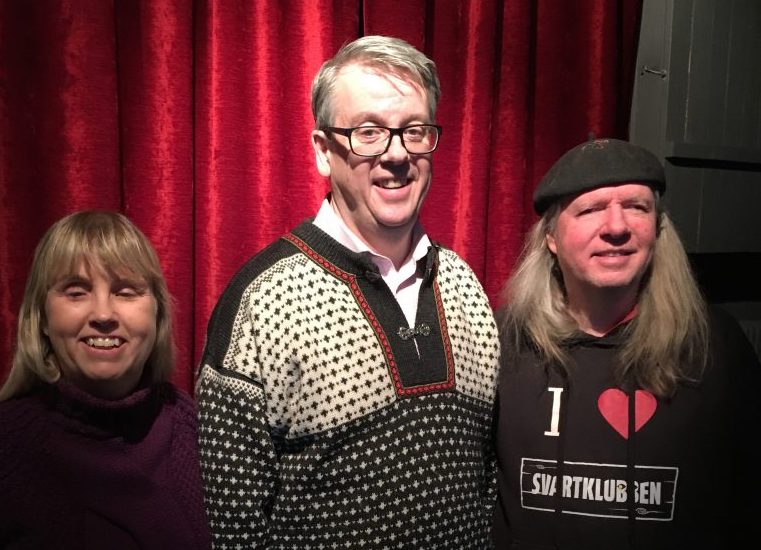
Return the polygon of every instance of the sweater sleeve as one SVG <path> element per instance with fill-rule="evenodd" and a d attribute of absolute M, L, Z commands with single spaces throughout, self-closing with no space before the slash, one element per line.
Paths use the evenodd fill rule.
<path fill-rule="evenodd" d="M 228 292 L 218 304 L 209 326 L 197 387 L 200 459 L 204 486 L 204 494 L 213 548 L 261 548 L 267 546 L 269 539 L 269 516 L 278 486 L 279 464 L 267 417 L 264 389 L 257 360 L 255 331 L 247 303 L 246 293 Z"/>
<path fill-rule="evenodd" d="M 210 524 L 213 547 L 220 548 L 243 547 L 248 548 L 265 547 L 268 540 L 268 517 L 276 491 L 278 476 L 278 461 L 267 427 L 261 388 L 251 381 L 204 365 L 199 384 L 199 442 L 205 501 Z"/>

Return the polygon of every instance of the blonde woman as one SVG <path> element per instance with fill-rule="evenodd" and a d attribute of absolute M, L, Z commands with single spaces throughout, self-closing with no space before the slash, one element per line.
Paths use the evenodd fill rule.
<path fill-rule="evenodd" d="M 87 211 L 69 215 L 52 226 L 37 247 L 19 315 L 17 344 L 12 369 L 0 395 L 0 548 L 205 548 L 209 546 L 197 454 L 194 403 L 169 383 L 173 360 L 170 298 L 155 252 L 146 237 L 124 216 L 111 212 Z"/>

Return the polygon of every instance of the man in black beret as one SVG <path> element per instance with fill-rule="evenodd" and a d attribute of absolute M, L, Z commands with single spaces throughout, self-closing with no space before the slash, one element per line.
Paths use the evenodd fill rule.
<path fill-rule="evenodd" d="M 706 306 L 690 270 L 686 253 L 659 199 L 666 189 L 664 171 L 656 156 L 641 147 L 616 139 L 599 139 L 579 144 L 560 158 L 541 181 L 534 195 L 534 208 L 541 218 L 530 232 L 523 255 L 504 290 L 504 305 L 498 314 L 502 352 L 496 435 L 499 495 L 493 532 L 496 547 L 581 549 L 596 548 L 735 548 L 735 542 L 750 534 L 753 518 L 759 515 L 759 454 L 749 443 L 748 434 L 756 433 L 761 411 L 753 392 L 761 382 L 761 367 L 736 321 Z"/>
<path fill-rule="evenodd" d="M 598 139 L 580 144 L 563 155 L 546 174 L 534 193 L 534 204 L 536 212 L 541 215 L 554 203 L 564 198 L 607 185 L 614 185 L 629 182 L 636 182 L 647 185 L 662 195 L 665 191 L 665 179 L 663 167 L 655 155 L 643 148 L 622 140 L 612 139 Z"/>

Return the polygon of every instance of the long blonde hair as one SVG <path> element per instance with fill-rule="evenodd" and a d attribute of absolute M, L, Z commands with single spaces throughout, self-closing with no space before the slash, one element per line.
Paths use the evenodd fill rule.
<path fill-rule="evenodd" d="M 679 382 L 692 379 L 700 373 L 693 370 L 697 364 L 699 370 L 704 369 L 708 347 L 708 327 L 706 306 L 690 268 L 684 248 L 669 217 L 658 208 L 658 233 L 650 266 L 642 281 L 638 298 L 638 314 L 625 329 L 627 337 L 619 353 L 615 377 L 618 383 L 631 381 L 661 397 L 672 396 Z M 528 347 L 536 348 L 543 365 L 557 364 L 566 369 L 571 361 L 563 346 L 577 330 L 577 324 L 567 310 L 562 277 L 556 258 L 546 246 L 546 235 L 553 231 L 561 208 L 561 202 L 551 207 L 531 229 L 516 268 L 506 284 L 502 296 L 504 304 L 500 324 L 507 361 Z"/>
<path fill-rule="evenodd" d="M 107 272 L 125 270 L 145 279 L 157 303 L 157 326 L 156 343 L 144 367 L 152 382 L 169 381 L 174 363 L 174 346 L 171 317 L 171 299 L 155 251 L 144 234 L 124 216 L 115 212 L 97 211 L 83 211 L 66 216 L 50 227 L 37 246 L 28 278 L 18 319 L 17 342 L 11 370 L 7 380 L 0 390 L 0 401 L 25 393 L 38 384 L 55 382 L 60 376 L 60 371 L 54 359 L 50 341 L 43 331 L 45 324 L 45 306 L 48 290 L 60 279 L 74 273 L 82 262 L 101 268 Z"/>

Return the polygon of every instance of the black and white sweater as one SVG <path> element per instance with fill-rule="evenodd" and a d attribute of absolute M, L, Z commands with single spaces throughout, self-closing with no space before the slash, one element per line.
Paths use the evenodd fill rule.
<path fill-rule="evenodd" d="M 214 545 L 219 548 L 414 548 L 461 549 L 490 547 L 489 532 L 494 496 L 494 458 L 490 436 L 499 352 L 496 328 L 486 295 L 469 267 L 453 251 L 433 246 L 419 267 L 424 272 L 414 332 L 369 257 L 348 250 L 307 221 L 250 260 L 233 279 L 214 310 L 209 326 L 198 386 L 201 458 L 206 501 Z"/>

